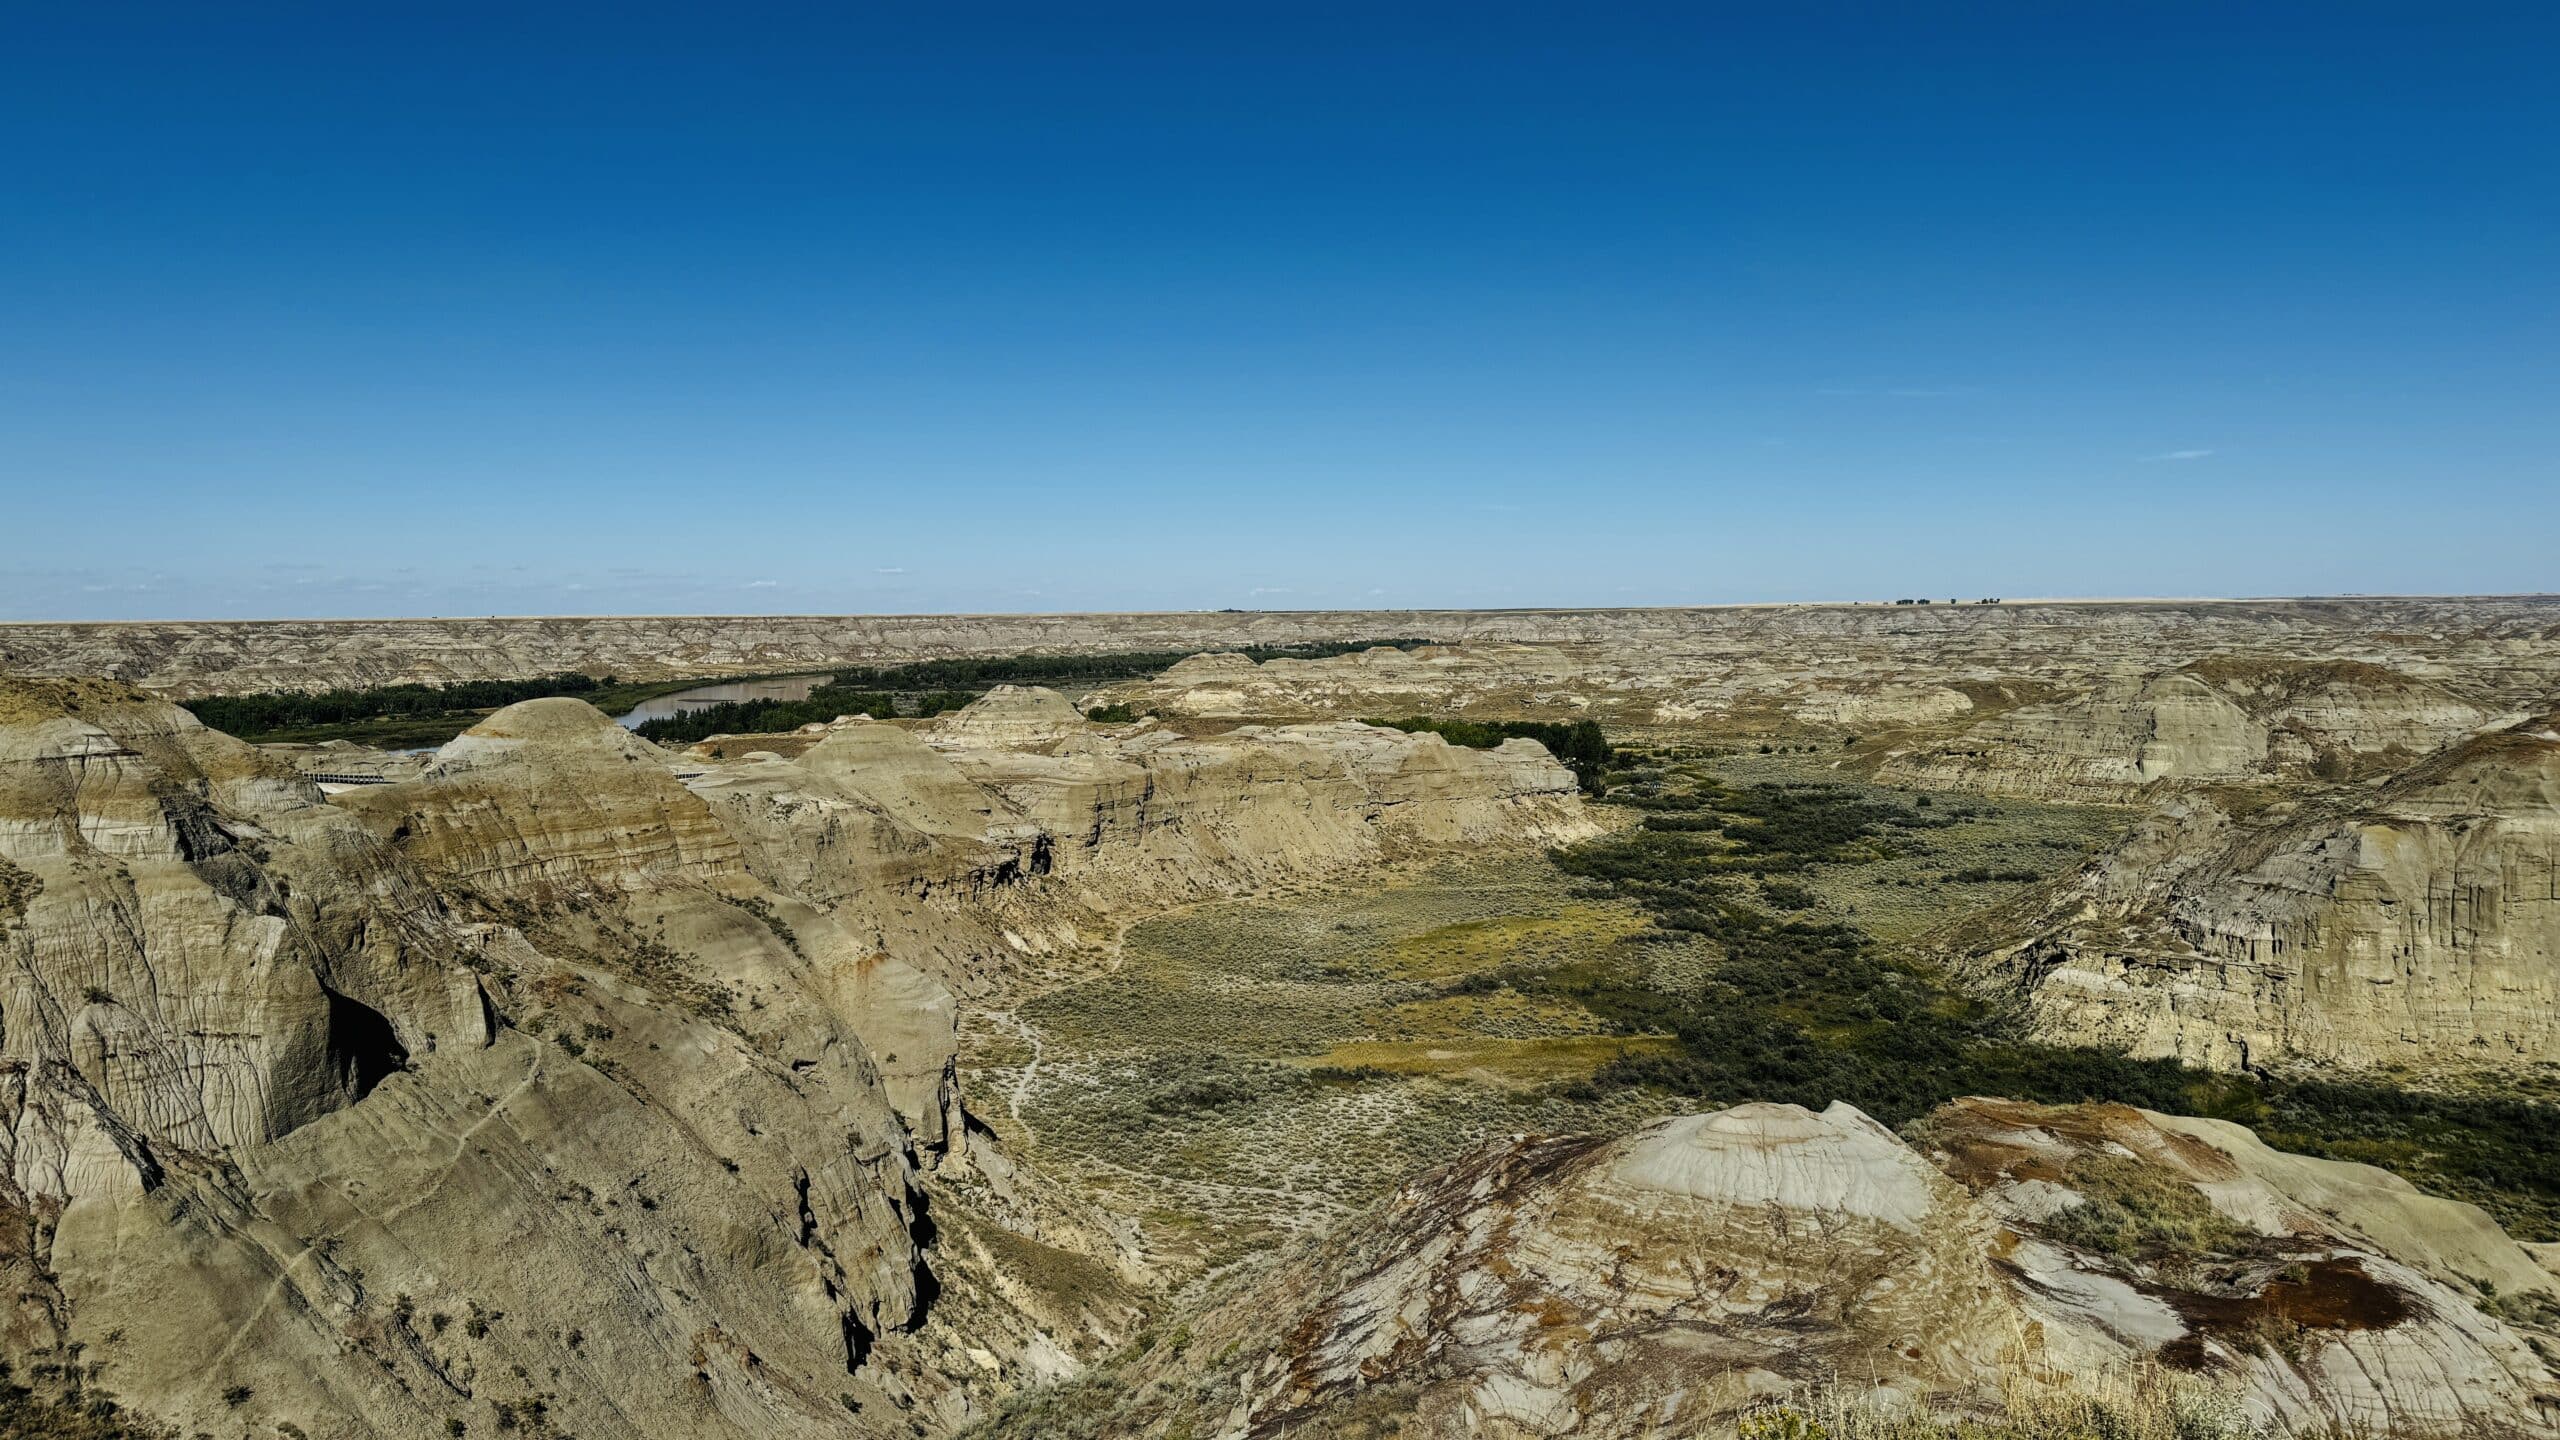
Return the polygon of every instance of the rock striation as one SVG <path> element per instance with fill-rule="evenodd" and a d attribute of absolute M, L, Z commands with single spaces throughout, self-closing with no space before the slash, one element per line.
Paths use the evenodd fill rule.
<path fill-rule="evenodd" d="M 1107 727 L 1085 724 L 1056 692 L 1007 686 L 918 731 L 866 720 L 840 723 L 795 759 L 769 753 L 703 767 L 684 783 L 715 808 L 746 849 L 750 870 L 829 909 L 838 922 L 886 949 L 912 955 L 960 994 L 981 994 L 995 978 L 1040 957 L 1093 943 L 1134 919 L 1167 907 L 1264 888 L 1341 880 L 1401 860 L 1462 846 L 1553 845 L 1597 834 L 1570 773 L 1532 741 L 1476 752 L 1423 736 L 1347 722 L 1240 729 L 1193 739 L 1154 726 Z"/>
<path fill-rule="evenodd" d="M 5 953 L 5 1258 L 22 1296 L 6 1335 L 17 1370 L 43 1376 L 83 1353 L 95 1381 L 185 1429 L 338 1416 L 339 1434 L 444 1435 L 447 1420 L 544 1417 L 585 1434 L 839 1434 L 870 1343 L 915 1320 L 924 1294 L 913 1144 L 847 1011 L 812 998 L 786 1010 L 794 967 L 774 930 L 740 912 L 724 946 L 701 934 L 641 932 L 642 916 L 708 929 L 706 907 L 747 899 L 734 851 L 704 810 L 603 717 L 539 704 L 495 717 L 420 780 L 368 790 L 361 814 L 338 807 L 280 763 L 122 686 L 28 682 L 0 690 L 0 953 Z M 581 925 L 564 918 L 608 895 L 627 898 Z"/>
<path fill-rule="evenodd" d="M 1625 722 L 1711 718 L 1727 723 L 1789 718 L 1802 703 L 1859 707 L 1866 723 L 1911 723 L 1956 712 L 1940 688 L 1981 703 L 2091 685 L 2109 665 L 2160 674 L 2211 656 L 2302 663 L 2345 661 L 2378 665 L 2499 713 L 2560 693 L 2560 599 L 2548 597 L 2006 603 L 1997 605 L 1778 605 L 1667 609 L 1276 612 L 986 616 L 602 617 L 0 625 L 0 671 L 57 676 L 109 675 L 169 696 L 533 676 L 574 670 L 644 679 L 793 671 L 920 658 L 1142 650 L 1218 651 L 1247 645 L 1420 636 L 1462 647 L 1461 654 L 1276 663 L 1241 688 L 1272 684 L 1319 701 L 1337 685 L 1355 707 L 1382 693 L 1462 699 L 1472 693 L 1549 694 L 1560 708 L 1575 698 Z M 1249 713 L 1282 718 L 1345 713 L 1331 705 L 1270 709 Z M 1214 693 L 1213 676 L 1192 674 L 1183 683 Z"/>
<path fill-rule="evenodd" d="M 2263 1419 L 2291 1429 L 2425 1435 L 2545 1432 L 2551 1371 L 2526 1336 L 2478 1307 L 2489 1283 L 2547 1296 L 2552 1281 L 2475 1209 L 2418 1195 L 2378 1170 L 2272 1154 L 2236 1128 L 2115 1107 L 2043 1108 L 1978 1099 L 1945 1106 L 1908 1143 L 1853 1109 L 1754 1104 L 1662 1120 L 1622 1138 L 1513 1138 L 1408 1184 L 1374 1220 L 1311 1247 L 1196 1320 L 1188 1356 L 1161 1359 L 1131 1378 L 1133 1426 L 1156 1394 L 1198 1395 L 1195 1432 L 1236 1438 L 1327 1432 L 1390 1395 L 1409 1435 L 1628 1437 L 1710 1431 L 1750 1406 L 1847 1383 L 1857 1404 L 1984 1412 L 2162 1370 L 2217 1387 Z M 2115 1224 L 2134 1196 L 2188 1227 L 2176 1248 Z"/>
<path fill-rule="evenodd" d="M 0 681 L 0 1260 L 10 1282 L 0 1353 L 21 1376 L 80 1376 L 183 1431 L 315 1425 L 346 1436 L 445 1436 L 451 1426 L 594 1436 L 899 1434 L 955 1428 L 973 1415 L 965 1374 L 1064 1374 L 1075 1348 L 1121 1341 L 1132 1310 L 1107 1235 L 971 1129 L 953 1069 L 955 987 L 1174 899 L 1321 878 L 1440 843 L 1531 844 L 1590 832 L 1569 774 L 1532 745 L 1484 753 L 1349 724 L 1203 738 L 1020 724 L 1065 706 L 1048 692 L 998 695 L 928 737 L 863 721 L 832 727 L 793 760 L 760 753 L 722 764 L 667 755 L 578 700 L 535 700 L 496 712 L 400 779 L 327 796 L 290 761 L 207 730 L 170 703 L 108 681 Z"/>
<path fill-rule="evenodd" d="M 2087 865 L 2021 925 L 2027 938 L 1975 958 L 1988 981 L 2021 994 L 2048 1035 L 2225 1068 L 2311 1062 L 2493 1070 L 2560 1057 L 2560 713 L 2521 722 L 2454 747 L 2376 788 L 2308 796 L 2237 817 L 2199 795 L 2154 814 L 2127 845 Z"/>
<path fill-rule="evenodd" d="M 2560 688 L 2560 642 L 2533 601 L 2226 606 L 2016 607 L 1735 614 L 1670 635 L 1554 643 L 1492 641 L 1255 664 L 1236 654 L 1194 656 L 1153 679 L 1108 687 L 1107 698 L 1166 716 L 1216 718 L 1402 713 L 1591 716 L 1618 730 L 1804 740 L 1808 731 L 1846 732 L 1854 750 L 1834 762 L 1895 784 L 2050 800 L 2120 804 L 2196 783 L 2336 783 L 2380 776 L 2547 702 Z M 2380 630 L 2382 615 L 2419 629 Z"/>
<path fill-rule="evenodd" d="M 2114 800 L 2163 782 L 2343 781 L 2406 765 L 2492 723 L 2494 711 L 2409 675 L 2370 663 L 2251 661 L 2222 657 L 2159 673 L 2118 672 L 2075 694 L 2000 711 L 1954 737 L 1897 752 L 1882 766 L 1882 779 L 1922 787 L 2077 800 Z"/>

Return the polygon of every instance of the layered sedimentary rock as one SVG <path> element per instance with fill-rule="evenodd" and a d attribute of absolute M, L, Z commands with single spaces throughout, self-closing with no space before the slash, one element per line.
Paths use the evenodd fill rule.
<path fill-rule="evenodd" d="M 2560 715 L 2545 715 L 2469 741 L 2374 789 L 2312 795 L 2237 819 L 2198 795 L 2154 814 L 2127 845 L 2089 865 L 2022 926 L 2030 938 L 1978 958 L 1991 982 L 2018 989 L 2047 1034 L 2228 1068 L 2316 1061 L 2487 1069 L 2560 1057 Z"/>
<path fill-rule="evenodd" d="M 359 817 L 261 754 L 119 686 L 35 684 L 0 695 L 0 874 L 5 874 L 5 1228 L 20 1299 L 6 1337 L 19 1373 L 44 1377 L 83 1354 L 95 1381 L 185 1429 L 328 1418 L 336 1434 L 425 1435 L 539 1413 L 582 1434 L 842 1434 L 866 1348 L 917 1317 L 922 1291 L 911 1143 L 845 1006 L 782 1004 L 776 933 L 743 914 L 731 946 L 694 933 L 601 933 L 646 912 L 698 925 L 700 908 L 661 896 L 578 931 L 557 917 L 640 883 L 720 890 L 723 839 L 676 803 L 682 789 L 554 709 L 504 715 L 454 748 L 448 774 L 376 791 Z M 635 826 L 616 809 L 635 793 L 670 802 L 661 819 Z"/>
<path fill-rule="evenodd" d="M 1046 745 L 989 746 L 987 733 L 1048 734 L 1061 701 L 1050 692 L 1006 687 L 928 730 L 927 742 L 946 751 L 957 769 L 1056 840 L 1049 862 L 1068 876 L 1096 866 L 1129 878 L 1232 867 L 1296 867 L 1309 875 L 1375 861 L 1393 852 L 1525 836 L 1557 841 L 1597 833 L 1581 811 L 1575 778 L 1533 741 L 1513 741 L 1491 751 L 1454 747 L 1435 734 L 1413 734 L 1352 722 L 1242 727 L 1204 739 L 1189 739 L 1154 727 L 1081 733 Z"/>
<path fill-rule="evenodd" d="M 1525 707 L 1589 705 L 1588 688 L 1623 680 L 1608 662 L 1605 645 L 1520 644 L 1489 641 L 1408 648 L 1382 647 L 1319 660 L 1275 659 L 1258 662 L 1233 653 L 1202 653 L 1171 667 L 1156 679 L 1113 689 L 1132 704 L 1174 715 L 1220 718 L 1322 714 L 1399 714 L 1417 710 L 1463 710 L 1494 699 Z"/>
<path fill-rule="evenodd" d="M 1887 780 L 1930 787 L 2068 799 L 2114 800 L 2161 782 L 2204 781 L 2345 780 L 2407 764 L 2492 722 L 2491 710 L 2400 672 L 2365 663 L 2245 661 L 2224 657 L 2154 674 L 2130 670 L 2107 676 L 2084 691 L 1999 712 L 1950 739 L 1916 745 L 1891 755 L 1881 770 Z"/>
<path fill-rule="evenodd" d="M 1513 1138 L 1408 1185 L 1376 1219 L 1316 1246 L 1194 1322 L 1188 1358 L 1168 1357 L 1135 1375 L 1126 1421 L 1231 1437 L 1318 1433 L 1364 1415 L 1397 1414 L 1407 1435 L 1628 1437 L 1711 1431 L 1748 1405 L 1849 1383 L 1855 1403 L 1982 1411 L 2160 1369 L 2224 1387 L 2248 1410 L 2293 1428 L 2401 1434 L 2546 1433 L 2537 1406 L 2553 1379 L 2528 1340 L 2476 1306 L 2485 1282 L 2548 1294 L 2551 1281 L 2475 1209 L 2425 1197 L 2369 1168 L 2272 1154 L 2235 1129 L 2109 1106 L 2057 1109 L 1965 1100 L 1926 1121 L 1917 1149 L 1853 1109 L 1756 1104 L 1665 1120 L 1623 1138 Z M 2177 1219 L 2190 1237 L 2174 1249 L 2116 1226 L 2129 1195 Z"/>
<path fill-rule="evenodd" d="M 2560 599 L 2520 598 L 1900 605 L 1744 606 L 1699 609 L 1239 612 L 1132 615 L 578 618 L 0 625 L 0 670 L 53 675 L 112 675 L 173 696 L 386 683 L 537 676 L 572 669 L 642 678 L 807 670 L 880 660 L 1122 650 L 1217 650 L 1255 644 L 1421 637 L 1497 658 L 1491 671 L 1454 663 L 1414 667 L 1406 694 L 1544 693 L 1625 719 L 1788 715 L 1800 694 L 1874 706 L 1878 723 L 1904 723 L 1951 708 L 1944 695 L 1898 696 L 1894 687 L 1916 685 L 1997 699 L 1997 687 L 2086 686 L 2113 664 L 2158 674 L 2217 654 L 2270 661 L 2370 663 L 2496 711 L 2527 705 L 2560 689 Z M 1306 677 L 1310 686 L 1342 685 L 1359 705 L 1398 664 L 1379 656 L 1364 678 L 1359 661 Z M 1254 713 L 1286 716 L 1343 713 L 1320 707 Z M 1541 655 L 1506 655 L 1512 644 L 1537 646 Z"/>
<path fill-rule="evenodd" d="M 1108 1233 L 975 1136 L 953 1085 L 953 987 L 1085 926 L 1099 932 L 1172 899 L 1336 873 L 1439 839 L 1526 844 L 1588 832 L 1570 776 L 1533 747 L 1454 753 L 1436 739 L 1341 725 L 1193 740 L 1085 726 L 1024 753 L 986 743 L 1064 705 L 1046 692 L 1006 694 L 948 723 L 945 752 L 895 727 L 849 722 L 802 751 L 717 764 L 667 755 L 578 700 L 535 700 L 493 714 L 401 780 L 326 797 L 286 761 L 210 731 L 170 704 L 103 682 L 8 682 L 0 688 L 0 1257 L 11 1285 L 0 1350 L 18 1374 L 61 1384 L 69 1369 L 181 1429 L 443 1436 L 451 1424 L 610 1436 L 887 1434 L 955 1428 L 974 1412 L 960 1374 L 1060 1375 L 1076 1347 L 1120 1342 L 1132 1311 Z"/>
<path fill-rule="evenodd" d="M 941 716 L 928 728 L 934 742 L 942 748 L 958 750 L 1041 750 L 1086 731 L 1084 716 L 1064 696 L 1048 688 L 1000 685 L 961 710 Z"/>
<path fill-rule="evenodd" d="M 1151 679 L 1108 687 L 1107 698 L 1170 716 L 1218 717 L 1377 714 L 1593 715 L 1618 730 L 1639 728 L 1796 738 L 1807 728 L 1847 733 L 1855 749 L 1836 762 L 1899 784 L 2049 799 L 2124 803 L 2190 782 L 2342 782 L 2387 773 L 2548 699 L 2560 685 L 2560 650 L 2542 606 L 2522 601 L 2212 607 L 1981 607 L 1925 612 L 1809 611 L 1724 618 L 1765 643 L 1748 649 L 1706 623 L 1678 636 L 1528 644 L 1489 641 L 1256 664 L 1236 655 L 1198 655 Z"/>
<path fill-rule="evenodd" d="M 964 993 L 1022 960 L 1100 941 L 1130 919 L 1168 906 L 1260 888 L 1340 879 L 1397 859 L 1463 845 L 1551 845 L 1596 834 L 1570 773 L 1531 741 L 1483 752 L 1357 723 L 1254 727 L 1193 739 L 1152 726 L 1108 727 L 1085 724 L 1057 693 L 1007 686 L 919 731 L 861 720 L 837 724 L 794 759 L 767 753 L 703 767 L 685 783 L 719 810 L 759 875 L 827 907 L 838 923 L 923 962 Z"/>

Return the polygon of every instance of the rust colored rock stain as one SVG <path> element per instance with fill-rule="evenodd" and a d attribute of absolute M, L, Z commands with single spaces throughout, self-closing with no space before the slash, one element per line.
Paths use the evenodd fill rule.
<path fill-rule="evenodd" d="M 2238 1348 L 2254 1348 L 2290 1332 L 2351 1333 L 2387 1329 L 2415 1318 L 2417 1311 L 2409 1295 L 2369 1275 L 2357 1259 L 2327 1259 L 2307 1263 L 2302 1280 L 2276 1279 L 2255 1296 L 2220 1296 L 2152 1287 L 2150 1292 L 2176 1310 L 2194 1333 L 2161 1349 L 2160 1360 L 2178 1369 L 2199 1370 L 2209 1364 L 2203 1341 L 2210 1336 Z"/>

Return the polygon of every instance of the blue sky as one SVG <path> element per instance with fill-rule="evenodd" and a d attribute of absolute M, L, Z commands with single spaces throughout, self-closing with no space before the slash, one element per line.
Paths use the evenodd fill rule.
<path fill-rule="evenodd" d="M 0 618 L 1690 603 L 1938 595 L 2523 591 L 2560 587 L 2560 7 L 2537 3 L 1677 5 L 0 5 Z"/>

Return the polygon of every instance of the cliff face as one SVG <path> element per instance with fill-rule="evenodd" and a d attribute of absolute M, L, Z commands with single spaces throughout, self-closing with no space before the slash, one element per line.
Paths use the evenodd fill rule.
<path fill-rule="evenodd" d="M 663 884 L 696 865 L 721 885 L 719 837 L 680 812 L 634 826 L 599 768 L 647 769 L 554 711 L 504 716 L 454 748 L 449 774 L 372 794 L 362 817 L 169 706 L 112 686 L 34 683 L 0 696 L 0 866 L 10 896 L 0 919 L 5 1234 L 19 1301 L 6 1337 L 22 1374 L 84 1352 L 106 1386 L 188 1428 L 272 1417 L 361 1416 L 362 1434 L 435 1435 L 469 1407 L 536 1405 L 581 1432 L 627 1435 L 648 1414 L 709 1434 L 843 1434 L 842 1390 L 873 1339 L 914 1320 L 920 1301 L 910 1140 L 847 1017 L 815 1004 L 755 1009 L 761 1028 L 707 1002 L 715 983 L 755 995 L 760 974 L 706 974 L 746 953 L 691 934 L 614 937 L 655 946 L 656 969 L 558 918 L 651 872 Z M 698 918 L 700 907 L 661 898 L 652 914 Z"/>
<path fill-rule="evenodd" d="M 1149 724 L 1108 728 L 1087 724 L 1052 691 L 1007 687 L 918 731 L 856 720 L 835 725 L 793 759 L 765 751 L 728 764 L 707 761 L 684 783 L 710 803 L 743 845 L 754 873 L 826 908 L 837 922 L 886 950 L 909 955 L 954 989 L 969 995 L 1050 953 L 1102 943 L 1127 921 L 1168 907 L 1263 888 L 1347 879 L 1392 861 L 1460 846 L 1546 846 L 1597 834 L 1570 773 L 1532 742 L 1473 752 L 1439 739 L 1348 723 L 1253 728 L 1189 740 Z"/>
<path fill-rule="evenodd" d="M 2157 782 L 2343 780 L 2405 765 L 2492 722 L 2493 711 L 2405 673 L 2370 664 L 2224 658 L 2157 673 L 2126 671 L 2105 677 L 2085 691 L 2000 712 L 1948 740 L 1922 743 L 1896 752 L 1882 767 L 1882 779 L 1927 787 L 2060 799 L 2118 800 Z"/>
<path fill-rule="evenodd" d="M 59 1375 L 75 1356 L 125 1401 L 186 1430 L 328 1417 L 343 1435 L 443 1436 L 448 1420 L 609 1436 L 908 1434 L 917 1414 L 946 1429 L 969 1412 L 951 1357 L 1054 1373 L 1127 1302 L 1099 1281 L 1035 1304 L 998 1304 L 1094 1230 L 970 1133 L 953 1078 L 953 987 L 1174 900 L 1341 873 L 1424 843 L 1534 844 L 1589 832 L 1569 775 L 1532 746 L 1482 754 L 1354 725 L 1184 740 L 1084 726 L 1031 751 L 1024 719 L 1064 707 L 1046 692 L 998 696 L 926 740 L 886 726 L 845 725 L 790 759 L 708 762 L 666 755 L 577 700 L 532 701 L 494 714 L 401 780 L 327 798 L 278 762 L 122 685 L 31 680 L 0 686 L 0 1256 L 10 1287 L 0 1349 L 22 1375 Z M 983 1197 L 926 1217 L 928 1194 L 958 1176 Z"/>
<path fill-rule="evenodd" d="M 1989 976 L 2022 992 L 2046 1033 L 2225 1067 L 2307 1061 L 2486 1069 L 2560 1057 L 2560 716 L 2542 716 L 2456 747 L 2375 790 L 2304 798 L 2243 823 L 2197 799 L 2162 812 L 2126 848 L 2093 864 L 2052 901 L 2025 944 L 1984 957 Z"/>
<path fill-rule="evenodd" d="M 1411 1435 L 1627 1437 L 1712 1432 L 1751 1404 L 1823 1384 L 1854 1383 L 1865 1403 L 1979 1410 L 2049 1399 L 2139 1373 L 2209 1377 L 2258 1417 L 2298 1429 L 2420 1435 L 2548 1432 L 2536 1404 L 2554 1379 L 2526 1339 L 2473 1306 L 2484 1282 L 2547 1295 L 2552 1282 L 2476 1209 L 2418 1195 L 2382 1171 L 2269 1153 L 2236 1128 L 2115 1107 L 2052 1108 L 1961 1100 L 1925 1122 L 1916 1148 L 1843 1104 L 1820 1112 L 1764 1103 L 1661 1121 L 1625 1137 L 1507 1140 L 1410 1184 L 1381 1213 L 1316 1247 L 1193 1323 L 1189 1349 L 1128 1376 L 1127 1431 L 1174 1422 L 1193 1404 L 1197 1433 L 1259 1437 L 1332 1432 L 1387 1395 Z M 2171 1253 L 2123 1236 L 2129 1199 L 2184 1229 Z"/>

